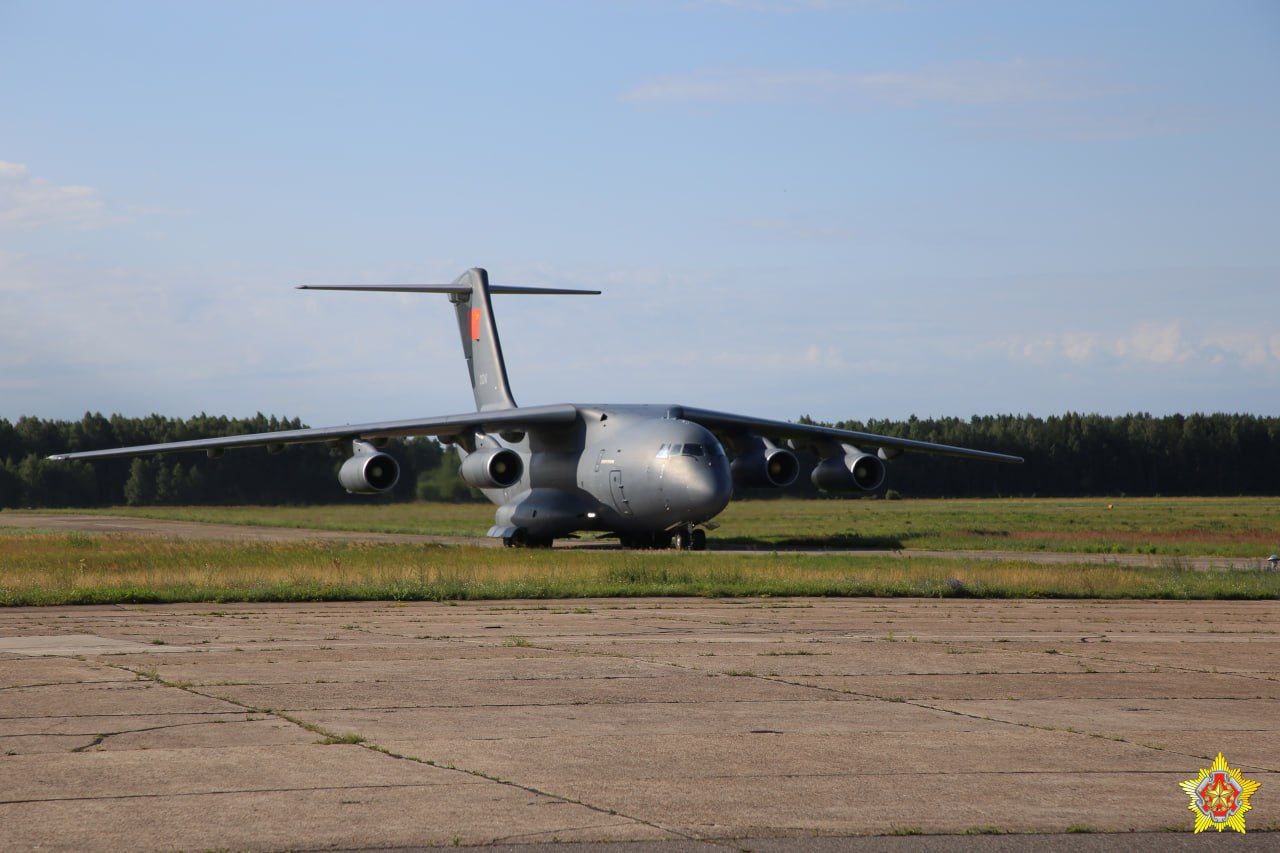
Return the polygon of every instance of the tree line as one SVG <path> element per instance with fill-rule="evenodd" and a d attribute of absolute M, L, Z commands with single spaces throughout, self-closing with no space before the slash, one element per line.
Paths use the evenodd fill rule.
<path fill-rule="evenodd" d="M 171 504 L 299 504 L 370 500 L 370 496 L 350 496 L 337 484 L 337 470 L 344 459 L 337 451 L 322 444 L 292 445 L 279 455 L 255 448 L 229 451 L 215 460 L 200 452 L 91 462 L 46 460 L 48 454 L 301 428 L 305 426 L 299 419 L 259 415 L 247 419 L 202 414 L 185 420 L 154 415 L 137 419 L 88 413 L 77 422 L 23 417 L 12 423 L 0 418 L 0 507 L 46 507 Z M 431 438 L 394 439 L 385 447 L 401 465 L 401 478 L 391 492 L 374 500 L 467 500 L 479 497 L 456 476 L 458 457 Z"/>
<path fill-rule="evenodd" d="M 1280 495 L 1280 417 L 1222 413 L 1156 416 L 1140 413 L 1115 416 L 1071 413 L 1043 418 L 1024 415 L 975 416 L 967 420 L 958 418 L 852 421 L 838 423 L 839 427 L 1024 456 L 1025 465 L 979 462 L 947 457 L 906 453 L 889 463 L 888 487 L 912 497 L 1015 496 L 1084 496 L 1107 495 L 1152 496 Z"/>
<path fill-rule="evenodd" d="M 1022 415 L 839 422 L 838 427 L 1015 454 L 1027 458 L 1022 467 L 907 453 L 889 463 L 888 488 L 906 497 L 1277 494 L 1280 490 L 1280 418 L 1243 414 L 1141 415 L 1069 414 L 1044 418 Z M 343 459 L 337 451 L 320 444 L 296 445 L 275 456 L 260 449 L 231 450 L 217 460 L 195 453 L 95 462 L 51 462 L 47 454 L 305 427 L 298 419 L 259 415 L 247 419 L 202 414 L 185 420 L 154 415 L 137 419 L 88 413 L 77 422 L 24 417 L 12 422 L 0 418 L 0 507 L 47 507 L 168 504 L 285 504 L 369 501 L 369 496 L 348 496 L 337 483 L 336 472 Z M 432 438 L 391 440 L 386 449 L 401 463 L 401 480 L 390 493 L 372 500 L 476 500 L 480 497 L 457 477 L 458 456 Z M 786 494 L 819 495 L 804 479 Z M 778 493 L 752 490 L 753 497 Z"/>

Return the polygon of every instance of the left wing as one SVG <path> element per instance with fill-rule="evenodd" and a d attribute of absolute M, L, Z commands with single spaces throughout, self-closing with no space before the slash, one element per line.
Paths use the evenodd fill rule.
<path fill-rule="evenodd" d="M 260 446 L 275 450 L 289 444 L 428 435 L 447 436 L 478 428 L 488 431 L 536 426 L 572 424 L 578 417 L 577 408 L 569 404 L 505 409 L 428 418 L 292 430 L 153 444 L 101 450 L 56 454 L 48 458 L 55 460 L 106 459 L 164 453 L 205 450 L 213 457 L 226 449 Z"/>
<path fill-rule="evenodd" d="M 694 422 L 713 430 L 741 430 L 768 437 L 786 438 L 819 443 L 824 442 L 847 443 L 860 447 L 884 448 L 890 451 L 910 451 L 1011 463 L 1024 463 L 1024 458 L 1013 455 L 856 431 L 764 419 L 689 407 L 675 407 L 671 416 Z"/>

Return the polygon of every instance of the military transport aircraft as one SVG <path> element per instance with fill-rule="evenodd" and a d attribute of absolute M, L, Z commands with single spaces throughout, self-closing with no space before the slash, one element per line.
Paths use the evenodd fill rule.
<path fill-rule="evenodd" d="M 399 464 L 382 450 L 392 437 L 433 436 L 459 449 L 461 477 L 499 507 L 487 536 L 501 538 L 508 547 L 549 547 L 554 539 L 589 530 L 616 534 L 625 547 L 672 547 L 701 550 L 707 539 L 702 527 L 725 508 L 736 486 L 787 487 L 797 479 L 801 463 L 794 450 L 807 450 L 819 459 L 809 475 L 819 490 L 866 493 L 882 486 L 886 462 L 907 450 L 1020 464 L 1016 456 L 874 434 L 744 416 L 681 405 L 566 404 L 518 407 L 511 394 L 490 298 L 492 294 L 599 294 L 594 290 L 489 285 L 487 271 L 473 267 L 449 285 L 301 285 L 299 289 L 447 294 L 454 307 L 478 411 L 455 415 L 192 440 L 54 455 L 54 460 L 88 460 L 201 450 L 216 458 L 228 449 L 262 446 L 274 453 L 293 443 L 327 443 L 348 457 L 338 470 L 338 482 L 351 493 L 374 494 L 390 491 L 399 478 Z"/>

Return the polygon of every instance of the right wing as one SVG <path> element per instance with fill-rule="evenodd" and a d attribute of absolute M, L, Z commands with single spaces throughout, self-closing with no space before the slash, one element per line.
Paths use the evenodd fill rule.
<path fill-rule="evenodd" d="M 553 405 L 479 412 L 428 418 L 292 430 L 162 443 L 50 455 L 51 460 L 84 460 L 118 458 L 153 454 L 204 450 L 216 456 L 226 449 L 261 446 L 276 450 L 288 444 L 330 442 L 358 439 L 374 439 L 410 436 L 450 436 L 474 429 L 489 431 L 530 427 L 572 424 L 578 417 L 577 408 L 570 404 Z"/>
<path fill-rule="evenodd" d="M 824 442 L 848 443 L 860 447 L 884 448 L 892 452 L 909 451 L 1010 463 L 1024 463 L 1023 457 L 990 451 L 959 447 L 898 437 L 813 425 L 771 420 L 689 407 L 678 407 L 673 410 L 675 416 L 694 422 L 713 430 L 743 430 L 769 437 Z"/>

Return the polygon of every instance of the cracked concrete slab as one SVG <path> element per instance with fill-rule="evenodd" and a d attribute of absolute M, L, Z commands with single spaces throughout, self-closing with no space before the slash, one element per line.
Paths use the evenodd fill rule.
<path fill-rule="evenodd" d="M 16 687 L 4 691 L 0 709 L 0 720 L 37 717 L 54 717 L 110 714 L 115 715 L 195 712 L 220 713 L 235 710 L 236 706 L 217 698 L 168 689 L 151 681 L 135 679 L 134 681 L 91 683 L 80 685 L 61 684 L 43 687 Z"/>
<path fill-rule="evenodd" d="M 1280 789 L 1280 602 L 1184 602 L 650 599 L 630 601 L 123 606 L 0 610 L 0 634 L 26 651 L 0 653 L 0 845 L 8 849 L 406 848 L 450 844 L 571 845 L 568 849 L 722 849 L 727 838 L 752 849 L 859 849 L 865 839 L 927 851 L 962 844 L 997 849 L 1012 836 L 954 835 L 967 832 L 1125 832 L 1126 836 L 1036 835 L 1036 845 L 1109 839 L 1174 849 L 1191 821 L 1178 784 L 1221 751 L 1263 784 L 1249 818 L 1250 835 L 1280 822 L 1268 791 Z M 892 832 L 942 833 L 899 839 Z"/>
<path fill-rule="evenodd" d="M 1189 680 L 1185 673 L 1088 671 L 1078 668 L 1061 672 L 1057 678 L 1047 679 L 1043 676 L 1053 671 L 1005 673 L 951 673 L 860 676 L 826 676 L 794 675 L 787 678 L 803 683 L 867 695 L 913 699 L 1003 700 L 1104 699 L 1200 699 L 1233 698 L 1280 699 L 1280 681 L 1254 680 L 1247 682 L 1233 676 L 1206 673 Z"/>
<path fill-rule="evenodd" d="M 0 805 L 10 849 L 115 850 L 283 850 L 327 848 L 384 849 L 483 843 L 495 840 L 545 841 L 662 839 L 676 837 L 662 829 L 507 786 L 486 786 L 483 792 L 440 785 L 363 787 L 341 784 L 332 787 L 218 793 L 199 796 L 168 796 L 115 800 L 53 801 Z"/>
<path fill-rule="evenodd" d="M 144 651 L 148 652 L 161 651 L 169 652 L 190 650 L 175 646 L 162 649 L 151 649 L 145 643 L 99 636 L 92 634 L 64 634 L 60 635 L 32 635 L 0 637 L 0 652 L 12 654 L 35 656 L 48 656 L 57 655 L 73 657 L 77 655 L 123 653 Z"/>

